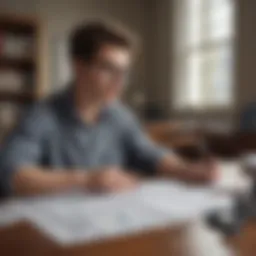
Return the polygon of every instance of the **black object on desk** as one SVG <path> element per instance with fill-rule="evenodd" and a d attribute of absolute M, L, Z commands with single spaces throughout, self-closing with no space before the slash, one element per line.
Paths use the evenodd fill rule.
<path fill-rule="evenodd" d="M 223 212 L 216 212 L 208 216 L 207 219 L 208 224 L 214 228 L 219 230 L 227 235 L 233 235 L 239 232 L 242 227 L 248 219 L 256 218 L 256 165 L 254 171 L 255 172 L 248 172 L 253 181 L 253 184 L 251 189 L 247 194 L 239 195 L 237 197 L 233 207 L 230 209 Z"/>

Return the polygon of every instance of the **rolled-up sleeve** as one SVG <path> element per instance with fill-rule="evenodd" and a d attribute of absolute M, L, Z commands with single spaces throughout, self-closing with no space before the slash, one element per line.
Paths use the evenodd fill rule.
<path fill-rule="evenodd" d="M 157 166 L 160 160 L 165 156 L 172 153 L 172 151 L 160 146 L 155 143 L 149 138 L 144 130 L 134 116 L 130 115 L 127 120 L 124 135 L 125 144 L 125 148 L 128 153 L 129 160 L 128 161 L 130 167 L 135 168 L 144 172 L 147 174 L 152 174 L 156 172 Z"/>
<path fill-rule="evenodd" d="M 0 182 L 1 194 L 9 194 L 12 192 L 11 181 L 14 173 L 21 167 L 27 165 L 35 165 L 39 163 L 41 157 L 42 151 L 42 137 L 46 123 L 44 112 L 42 107 L 38 105 L 33 107 L 26 115 L 14 132 L 5 142 L 1 149 L 0 162 Z"/>

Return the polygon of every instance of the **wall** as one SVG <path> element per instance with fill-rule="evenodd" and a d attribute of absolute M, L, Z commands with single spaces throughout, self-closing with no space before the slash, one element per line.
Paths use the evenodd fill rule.
<path fill-rule="evenodd" d="M 237 46 L 238 53 L 237 82 L 237 88 L 238 106 L 238 111 L 242 110 L 248 103 L 253 101 L 256 102 L 256 35 L 255 31 L 256 17 L 256 1 L 252 0 L 245 0 L 241 1 L 237 0 L 239 9 L 238 10 L 239 19 L 238 22 L 239 38 Z"/>
<path fill-rule="evenodd" d="M 148 51 L 147 49 L 148 62 L 147 73 L 149 77 L 148 90 L 148 99 L 150 103 L 156 105 L 165 112 L 169 110 L 169 103 L 171 92 L 170 84 L 171 56 L 171 36 L 172 32 L 171 23 L 171 2 L 168 0 L 164 0 L 158 1 L 152 0 L 149 6 L 148 17 L 149 23 L 148 40 Z"/>
<path fill-rule="evenodd" d="M 134 0 L 125 1 L 113 0 L 74 0 L 70 1 L 66 0 L 46 0 L 42 1 L 38 0 L 1 0 L 0 5 L 1 12 L 5 12 L 26 14 L 39 17 L 45 24 L 47 29 L 49 41 L 49 61 L 48 65 L 49 77 L 49 84 L 52 90 L 58 89 L 58 74 L 56 54 L 59 49 L 59 44 L 65 47 L 68 35 L 70 31 L 75 25 L 88 18 L 97 17 L 105 17 L 120 21 L 122 23 L 132 30 L 134 30 L 141 36 L 143 44 L 146 33 L 146 24 L 147 22 L 144 1 Z M 131 91 L 144 90 L 147 83 L 147 79 L 145 74 L 146 70 L 145 58 L 145 54 L 142 54 L 138 59 L 133 77 L 131 88 L 133 88 L 130 92 L 130 97 L 132 97 Z"/>

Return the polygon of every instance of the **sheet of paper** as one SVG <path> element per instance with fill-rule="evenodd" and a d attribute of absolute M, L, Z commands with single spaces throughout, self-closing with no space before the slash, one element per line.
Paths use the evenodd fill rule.
<path fill-rule="evenodd" d="M 252 180 L 250 179 L 248 175 L 245 174 L 239 162 L 235 162 L 231 161 L 233 162 L 221 162 L 218 167 L 219 173 L 218 178 L 214 184 L 213 183 L 213 188 L 214 188 L 219 191 L 227 192 L 235 194 L 240 193 L 244 193 L 248 192 L 251 188 L 252 184 Z"/>
<path fill-rule="evenodd" d="M 230 207 L 232 201 L 230 196 L 220 195 L 213 189 L 208 187 L 203 187 L 186 185 L 182 183 L 167 181 L 162 181 L 146 184 L 145 184 L 139 192 L 138 195 L 143 201 L 154 208 L 162 211 L 167 213 L 171 213 L 178 216 L 183 219 L 187 219 L 197 217 L 215 209 L 219 209 L 223 208 Z"/>
<path fill-rule="evenodd" d="M 172 225 L 190 219 L 199 217 L 211 210 L 226 207 L 230 207 L 231 201 L 230 197 L 218 196 L 214 190 L 210 188 L 201 187 L 193 187 L 187 186 L 181 183 L 168 181 L 152 181 L 150 182 L 145 182 L 141 187 L 134 191 L 117 195 L 86 196 L 80 193 L 73 194 L 13 201 L 0 207 L 0 224 L 5 224 L 4 222 L 16 221 L 20 218 L 26 219 L 33 223 L 40 229 L 58 242 L 65 245 L 76 243 L 87 242 L 125 234 L 129 234 L 158 226 Z M 11 217 L 8 220 L 8 211 Z"/>
<path fill-rule="evenodd" d="M 170 216 L 141 202 L 135 198 L 129 198 L 125 196 L 110 198 L 100 199 L 93 202 L 86 202 L 86 199 L 81 197 L 79 201 L 75 195 L 75 198 L 70 198 L 62 199 L 55 205 L 46 205 L 38 204 L 31 213 L 30 220 L 36 225 L 50 235 L 56 240 L 64 244 L 76 243 L 84 241 L 91 241 L 97 239 L 102 239 L 111 236 L 115 236 L 135 232 L 154 225 L 160 225 L 170 220 Z"/>

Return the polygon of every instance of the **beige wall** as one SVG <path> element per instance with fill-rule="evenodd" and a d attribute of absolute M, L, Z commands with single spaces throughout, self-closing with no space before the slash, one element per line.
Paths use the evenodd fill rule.
<path fill-rule="evenodd" d="M 243 0 L 241 1 L 237 0 L 239 8 L 238 12 L 239 18 L 238 27 L 238 31 L 239 38 L 237 46 L 238 54 L 237 80 L 238 84 L 237 90 L 238 106 L 238 110 L 242 109 L 247 104 L 252 101 L 256 102 L 256 33 L 255 29 L 256 19 L 256 1 L 252 0 Z"/>
<path fill-rule="evenodd" d="M 169 105 L 169 101 L 171 93 L 170 83 L 171 59 L 171 36 L 172 32 L 171 19 L 171 2 L 168 0 L 163 0 L 159 1 L 151 0 L 150 11 L 148 12 L 149 26 L 150 30 L 148 36 L 148 46 L 147 55 L 149 60 L 148 65 L 147 73 L 149 77 L 148 90 L 148 98 L 151 103 L 156 104 L 164 111 L 168 111 Z"/>

